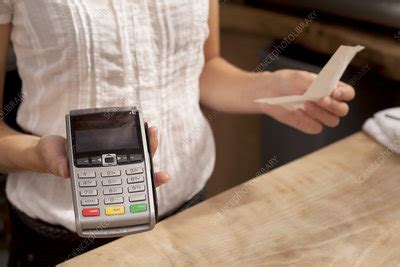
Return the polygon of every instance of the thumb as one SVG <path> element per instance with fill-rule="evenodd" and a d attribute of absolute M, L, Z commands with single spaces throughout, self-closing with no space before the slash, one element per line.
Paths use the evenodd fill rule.
<path fill-rule="evenodd" d="M 69 167 L 67 158 L 64 156 L 58 156 L 50 160 L 48 165 L 49 167 L 49 171 L 53 174 L 61 177 L 66 178 L 70 177 L 69 171 Z"/>
<path fill-rule="evenodd" d="M 152 126 L 148 128 L 149 139 L 151 155 L 153 157 L 157 150 L 158 146 L 158 128 L 154 126 Z"/>

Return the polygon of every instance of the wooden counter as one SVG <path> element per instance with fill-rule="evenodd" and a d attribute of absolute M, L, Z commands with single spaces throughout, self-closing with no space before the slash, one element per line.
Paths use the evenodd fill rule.
<path fill-rule="evenodd" d="M 158 224 L 153 231 L 126 237 L 66 262 L 62 266 L 207 266 L 214 265 L 253 266 L 400 266 L 400 158 L 381 146 L 364 134 L 358 133 L 334 144 L 223 193 Z"/>

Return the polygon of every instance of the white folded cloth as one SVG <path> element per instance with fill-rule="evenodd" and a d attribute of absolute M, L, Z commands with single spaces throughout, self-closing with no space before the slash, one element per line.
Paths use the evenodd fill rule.
<path fill-rule="evenodd" d="M 392 108 L 381 111 L 374 114 L 373 118 L 369 118 L 363 125 L 363 130 L 383 145 L 394 152 L 400 155 L 400 107 L 395 107 L 397 108 Z"/>

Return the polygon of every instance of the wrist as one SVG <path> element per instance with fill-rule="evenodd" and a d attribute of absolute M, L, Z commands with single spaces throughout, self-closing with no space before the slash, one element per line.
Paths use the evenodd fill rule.
<path fill-rule="evenodd" d="M 253 101 L 260 98 L 265 98 L 272 97 L 273 85 L 272 80 L 273 76 L 273 72 L 265 72 L 253 72 L 249 73 L 249 81 L 250 87 L 249 85 L 250 90 L 247 90 L 248 95 L 247 97 L 251 104 L 253 112 L 258 114 L 263 113 L 262 104 Z"/>
<path fill-rule="evenodd" d="M 21 154 L 24 155 L 25 161 L 26 159 L 24 166 L 20 166 L 24 169 L 27 169 L 31 171 L 40 172 L 46 172 L 48 171 L 45 166 L 45 165 L 42 160 L 39 149 L 38 150 L 38 145 L 40 138 L 35 136 L 32 136 L 32 137 L 21 150 Z"/>
<path fill-rule="evenodd" d="M 36 136 L 22 133 L 14 130 L 4 123 L 5 122 L 0 121 L 0 171 L 4 172 L 21 171 L 45 171 L 44 165 L 40 159 L 39 154 L 36 148 L 40 138 Z"/>

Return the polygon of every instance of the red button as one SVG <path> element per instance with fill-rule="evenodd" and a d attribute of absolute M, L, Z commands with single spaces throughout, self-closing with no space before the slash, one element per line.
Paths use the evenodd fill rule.
<path fill-rule="evenodd" d="M 82 215 L 85 217 L 89 217 L 98 216 L 100 215 L 100 211 L 99 208 L 84 208 L 82 211 Z"/>

